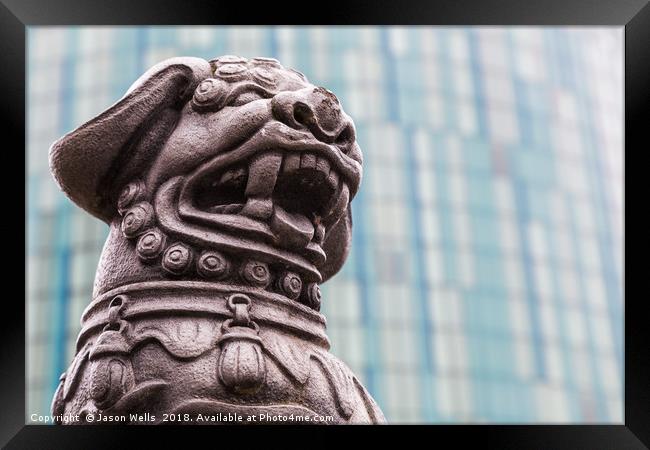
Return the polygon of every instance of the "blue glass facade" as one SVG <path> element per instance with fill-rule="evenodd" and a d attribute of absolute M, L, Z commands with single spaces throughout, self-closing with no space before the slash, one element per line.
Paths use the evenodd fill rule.
<path fill-rule="evenodd" d="M 622 75 L 623 28 L 267 27 L 122 27 L 34 28 L 28 31 L 28 158 L 27 413 L 46 414 L 60 375 L 72 359 L 81 313 L 90 300 L 95 268 L 108 227 L 79 210 L 59 192 L 47 169 L 47 150 L 55 139 L 107 108 L 151 65 L 171 56 L 188 55 L 210 59 L 219 55 L 270 56 L 305 73 L 310 80 L 335 92 L 355 122 L 364 156 L 364 177 L 361 190 L 353 202 L 353 250 L 343 270 L 323 287 L 324 308 L 334 352 L 352 367 L 381 406 L 390 422 L 464 423 L 469 422 L 549 423 L 622 422 L 623 318 L 622 273 Z"/>

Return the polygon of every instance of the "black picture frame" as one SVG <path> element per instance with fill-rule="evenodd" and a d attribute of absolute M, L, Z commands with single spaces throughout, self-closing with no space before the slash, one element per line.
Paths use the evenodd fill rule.
<path fill-rule="evenodd" d="M 650 6 L 646 0 L 542 0 L 525 2 L 520 0 L 450 0 L 430 2 L 388 1 L 383 0 L 290 5 L 286 2 L 264 4 L 210 0 L 175 1 L 161 0 L 117 0 L 100 2 L 95 0 L 0 0 L 0 48 L 3 133 L 6 150 L 25 148 L 26 50 L 26 27 L 41 25 L 215 25 L 227 24 L 454 25 L 595 25 L 622 26 L 625 30 L 625 155 L 643 155 L 642 143 L 650 107 Z M 337 427 L 335 440 L 344 442 L 350 433 L 369 432 L 380 434 L 397 432 L 426 433 L 426 441 L 435 446 L 461 448 L 468 444 L 501 449 L 556 449 L 640 449 L 650 445 L 650 340 L 643 310 L 644 296 L 625 296 L 625 423 L 618 425 L 475 425 L 408 427 Z M 4 295 L 0 371 L 1 406 L 0 443 L 10 448 L 120 448 L 144 427 L 64 427 L 25 425 L 25 313 L 22 303 Z M 243 443 L 252 431 L 218 432 L 208 427 L 198 432 L 192 427 L 194 438 L 210 433 L 212 443 L 234 436 Z M 310 445 L 325 429 L 291 428 L 291 437 L 296 442 Z M 642 279 L 641 264 L 625 264 L 624 293 L 629 292 L 629 281 Z M 635 179 L 633 170 L 643 170 L 643 164 L 625 165 L 625 193 L 637 192 L 627 184 Z M 6 204 L 6 211 L 18 211 L 20 199 L 16 194 Z M 280 432 L 288 428 L 255 427 L 254 432 Z M 163 432 L 157 430 L 154 436 L 168 438 L 172 427 Z M 414 437 L 405 439 L 405 445 L 415 445 Z M 627 212 L 624 221 L 626 232 L 628 223 Z"/>

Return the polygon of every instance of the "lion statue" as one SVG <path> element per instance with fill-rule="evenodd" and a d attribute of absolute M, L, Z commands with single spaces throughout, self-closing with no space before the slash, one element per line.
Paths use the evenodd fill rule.
<path fill-rule="evenodd" d="M 330 353 L 318 286 L 339 271 L 349 253 L 352 227 L 350 203 L 360 186 L 363 156 L 356 141 L 354 124 L 332 92 L 310 84 L 302 73 L 283 67 L 276 59 L 223 56 L 210 61 L 191 57 L 171 58 L 152 67 L 131 86 L 125 96 L 107 110 L 55 142 L 50 149 L 50 168 L 59 186 L 74 203 L 111 226 L 95 276 L 93 299 L 83 314 L 75 359 L 61 378 L 52 406 L 54 416 L 79 415 L 83 424 L 101 417 L 129 423 L 172 423 L 227 422 L 232 416 L 245 423 L 269 423 L 286 420 L 310 423 L 383 423 L 385 418 L 373 399 L 348 367 Z"/>

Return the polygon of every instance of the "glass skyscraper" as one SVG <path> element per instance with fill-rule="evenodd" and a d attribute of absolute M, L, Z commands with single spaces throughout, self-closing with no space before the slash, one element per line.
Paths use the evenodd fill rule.
<path fill-rule="evenodd" d="M 270 56 L 305 73 L 311 82 L 334 91 L 356 124 L 364 159 L 364 180 L 353 205 L 353 251 L 340 273 L 323 286 L 323 307 L 334 352 L 351 367 L 378 402 L 390 422 L 449 423 L 621 422 L 623 418 L 622 170 L 623 148 L 623 28 L 273 27 L 115 27 L 33 28 L 28 31 L 27 330 L 27 414 L 46 414 L 60 375 L 72 360 L 81 313 L 91 298 L 93 277 L 108 227 L 72 204 L 57 188 L 48 170 L 48 148 L 54 140 L 109 107 L 148 67 L 168 57 L 184 55 L 211 59 L 219 55 Z"/>

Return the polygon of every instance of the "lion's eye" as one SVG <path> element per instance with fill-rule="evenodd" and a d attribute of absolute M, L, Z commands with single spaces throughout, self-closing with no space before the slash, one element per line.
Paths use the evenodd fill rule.
<path fill-rule="evenodd" d="M 245 92 L 237 96 L 236 98 L 229 102 L 228 106 L 240 106 L 256 100 L 264 98 L 259 94 L 250 90 L 249 92 Z"/>
<path fill-rule="evenodd" d="M 211 78 L 203 81 L 197 87 L 194 93 L 192 104 L 197 110 L 217 110 L 224 106 L 223 103 L 226 99 L 228 93 L 230 89 L 227 83 L 221 80 Z"/>

